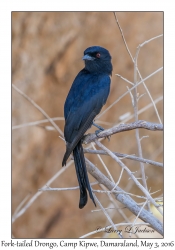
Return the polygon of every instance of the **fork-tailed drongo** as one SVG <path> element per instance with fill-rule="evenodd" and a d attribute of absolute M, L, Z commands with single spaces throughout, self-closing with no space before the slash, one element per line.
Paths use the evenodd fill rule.
<path fill-rule="evenodd" d="M 64 105 L 65 126 L 64 130 L 64 134 L 66 142 L 66 152 L 63 159 L 62 166 L 66 165 L 66 162 L 71 153 L 73 152 L 75 167 L 80 189 L 80 195 L 79 208 L 83 208 L 86 204 L 88 199 L 87 193 L 87 189 L 90 197 L 96 206 L 94 199 L 88 177 L 86 167 L 82 144 L 81 140 L 86 132 L 91 126 L 95 117 L 100 112 L 108 97 L 110 90 L 110 75 L 112 74 L 112 70 L 111 57 L 109 53 L 105 48 L 98 46 L 93 46 L 88 48 L 84 51 L 84 55 L 82 59 L 85 61 L 85 67 L 79 72 L 74 81 L 71 87 Z"/>

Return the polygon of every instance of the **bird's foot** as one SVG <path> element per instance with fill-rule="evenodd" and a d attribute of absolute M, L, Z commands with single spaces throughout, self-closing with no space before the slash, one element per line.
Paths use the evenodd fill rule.
<path fill-rule="evenodd" d="M 99 129 L 100 130 L 96 130 L 95 133 L 98 138 L 98 134 L 103 131 L 104 131 L 104 128 L 97 124 L 93 122 L 93 125 Z"/>
<path fill-rule="evenodd" d="M 98 138 L 99 138 L 98 134 L 104 130 L 96 130 L 95 133 Z"/>
<path fill-rule="evenodd" d="M 90 133 L 86 134 L 83 136 L 81 140 L 82 144 L 88 144 L 86 141 L 86 137 L 90 136 Z"/>
<path fill-rule="evenodd" d="M 99 129 L 99 130 L 96 131 L 103 131 L 104 129 L 104 128 L 97 124 L 93 122 L 93 125 Z"/>
<path fill-rule="evenodd" d="M 95 133 L 98 138 L 101 138 L 97 135 L 101 132 L 105 130 L 103 129 L 98 129 L 100 130 L 96 130 Z M 106 139 L 107 137 L 108 141 L 110 141 L 110 137 L 112 136 L 106 136 L 105 139 Z"/>
<path fill-rule="evenodd" d="M 108 136 L 104 137 L 108 139 L 109 142 L 111 137 L 110 135 Z"/>

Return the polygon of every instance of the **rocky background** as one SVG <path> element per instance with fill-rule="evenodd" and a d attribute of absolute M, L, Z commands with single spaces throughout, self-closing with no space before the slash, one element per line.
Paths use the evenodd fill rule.
<path fill-rule="evenodd" d="M 86 48 L 93 45 L 99 45 L 108 49 L 112 55 L 113 71 L 111 92 L 104 110 L 125 92 L 131 85 L 115 75 L 118 74 L 133 82 L 134 76 L 134 65 L 126 49 L 113 12 L 12 12 L 12 83 L 38 104 L 50 117 L 59 117 L 60 121 L 55 121 L 62 131 L 64 126 L 63 111 L 64 102 L 70 87 L 76 75 L 83 67 L 82 55 Z M 54 130 L 47 130 L 45 126 L 51 126 L 50 122 L 32 126 L 25 126 L 18 129 L 14 126 L 45 119 L 42 113 L 21 95 L 12 88 L 12 216 L 22 201 L 26 202 L 30 200 L 35 193 L 62 168 L 61 164 L 65 149 L 65 142 L 59 138 L 59 133 Z M 43 192 L 25 212 L 12 225 L 12 235 L 16 238 L 74 238 L 95 230 L 99 226 L 103 227 L 110 224 L 102 212 L 90 212 L 95 209 L 91 199 L 83 210 L 78 209 L 79 197 L 79 189 L 70 191 L 50 192 Z M 129 48 L 133 57 L 135 57 L 137 46 L 147 40 L 163 33 L 163 12 L 119 12 L 117 15 Z M 155 71 L 163 65 L 163 38 L 161 37 L 145 45 L 140 51 L 138 61 L 138 66 L 143 78 Z M 140 136 L 150 136 L 141 141 L 144 158 L 163 162 L 163 137 L 162 132 L 155 132 L 140 130 Z M 112 135 L 110 142 L 106 140 L 102 142 L 111 150 L 122 153 L 138 155 L 134 131 Z M 129 112 L 133 115 L 132 97 L 128 94 L 97 121 L 105 128 L 109 128 L 121 121 L 118 117 Z M 163 193 L 163 169 L 145 164 L 148 188 L 153 192 L 159 190 L 153 197 L 157 197 Z M 78 185 L 73 162 L 70 167 L 59 176 L 50 186 L 55 187 L 73 187 Z M 163 72 L 162 71 L 145 81 L 154 101 L 163 95 Z M 115 181 L 117 181 L 121 170 L 120 166 L 108 156 L 101 156 L 107 166 Z M 120 187 L 129 192 L 139 195 L 143 195 L 128 177 L 125 172 L 120 183 Z M 139 115 L 139 119 L 160 123 L 152 106 Z M 139 95 L 145 94 L 140 98 L 138 105 L 140 110 L 152 102 L 143 86 L 138 86 Z M 123 162 L 139 177 L 140 163 L 124 159 Z M 97 156 L 85 154 L 105 175 L 107 174 Z M 108 210 L 114 223 L 125 221 L 118 211 Z M 95 193 L 105 207 L 112 207 L 106 194 Z M 156 104 L 161 119 L 163 122 L 163 104 L 162 100 Z M 134 218 L 130 212 L 123 208 L 122 210 L 130 220 Z M 141 236 L 148 238 L 155 236 L 146 234 Z M 103 237 L 102 233 L 98 233 L 94 237 Z M 104 237 L 114 237 L 107 233 Z M 90 178 L 91 183 L 95 181 L 91 176 Z M 90 132 L 94 132 L 95 128 L 91 128 Z M 95 189 L 101 189 L 96 184 Z M 134 121 L 133 117 L 128 122 Z M 139 202 L 144 200 L 134 199 Z M 123 204 L 118 204 L 120 208 Z"/>

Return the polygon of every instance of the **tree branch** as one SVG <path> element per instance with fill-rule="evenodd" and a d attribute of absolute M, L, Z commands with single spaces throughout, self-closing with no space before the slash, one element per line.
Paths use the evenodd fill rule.
<path fill-rule="evenodd" d="M 116 155 L 116 156 L 128 159 L 137 161 L 152 165 L 160 167 L 163 167 L 163 164 L 159 162 L 157 162 L 147 159 L 138 157 L 133 155 L 129 155 L 116 152 L 114 152 L 112 153 Z M 110 156 L 103 150 L 99 150 L 85 149 L 84 147 L 84 153 L 97 154 Z"/>
<path fill-rule="evenodd" d="M 153 123 L 142 120 L 138 120 L 138 121 L 132 123 L 126 124 L 120 124 L 120 125 L 116 127 L 116 126 L 109 129 L 107 129 L 99 133 L 98 136 L 95 134 L 89 134 L 85 136 L 84 135 L 83 141 L 86 145 L 87 144 L 95 140 L 95 139 L 102 138 L 109 136 L 110 136 L 117 133 L 131 130 L 139 128 L 142 128 L 153 131 L 163 131 L 163 125 L 161 124 Z"/>
<path fill-rule="evenodd" d="M 162 223 L 149 212 L 147 210 L 143 209 L 142 210 L 130 196 L 120 193 L 118 194 L 114 194 L 116 199 L 129 209 L 131 212 L 137 216 L 139 214 L 139 218 L 144 221 L 150 224 L 152 228 L 153 228 L 162 235 L 163 235 L 163 227 Z M 93 163 L 92 163 L 87 159 L 86 158 L 87 169 L 90 174 L 100 183 L 104 185 L 108 190 L 112 190 L 115 186 L 115 190 L 118 191 L 124 192 L 122 189 L 117 186 L 116 188 L 115 185 L 115 184 L 110 181 L 98 168 L 97 169 Z"/>
<path fill-rule="evenodd" d="M 119 164 L 127 173 L 137 186 L 145 195 L 150 202 L 155 206 L 158 211 L 162 214 L 162 212 L 160 208 L 160 204 L 159 206 L 151 196 L 149 192 L 144 188 L 134 175 L 122 161 L 108 149 L 102 144 L 97 140 L 95 140 L 95 142 L 98 146 L 104 150 Z"/>
<path fill-rule="evenodd" d="M 53 126 L 58 132 L 59 133 L 63 136 L 63 133 L 56 123 L 52 120 L 46 112 L 37 104 L 29 97 L 19 89 L 13 84 L 12 83 L 12 87 L 20 94 L 25 98 L 36 108 L 46 117 Z"/>

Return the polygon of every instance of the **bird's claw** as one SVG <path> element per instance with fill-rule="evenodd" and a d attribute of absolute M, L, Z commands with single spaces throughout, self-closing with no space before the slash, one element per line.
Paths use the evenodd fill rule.
<path fill-rule="evenodd" d="M 108 136 L 104 137 L 108 139 L 109 142 L 111 137 L 110 135 Z"/>
<path fill-rule="evenodd" d="M 90 133 L 86 134 L 82 137 L 81 141 L 82 143 L 83 144 L 87 144 L 86 139 L 90 134 Z"/>
<path fill-rule="evenodd" d="M 103 131 L 104 130 L 99 130 L 101 129 L 97 130 L 96 129 L 95 133 L 98 138 L 100 138 L 98 135 L 99 133 Z"/>
<path fill-rule="evenodd" d="M 96 130 L 95 133 L 98 138 L 101 138 L 97 135 L 105 129 L 101 130 L 100 128 L 100 130 Z M 105 140 L 107 137 L 108 141 L 110 141 L 110 137 L 112 136 L 108 135 L 110 136 L 107 136 L 106 135 Z"/>

